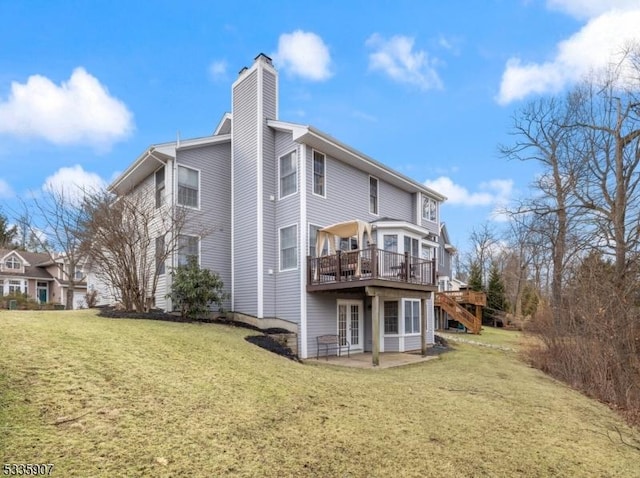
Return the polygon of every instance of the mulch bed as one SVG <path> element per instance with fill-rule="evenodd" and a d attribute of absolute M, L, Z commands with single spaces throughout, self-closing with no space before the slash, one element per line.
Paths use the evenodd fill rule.
<path fill-rule="evenodd" d="M 295 361 L 300 361 L 298 357 L 293 352 L 290 348 L 285 346 L 268 335 L 254 335 L 245 337 L 245 340 L 264 349 Z"/>

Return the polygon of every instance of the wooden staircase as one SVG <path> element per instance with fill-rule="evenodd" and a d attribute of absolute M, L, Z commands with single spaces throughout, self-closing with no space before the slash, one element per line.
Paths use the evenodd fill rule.
<path fill-rule="evenodd" d="M 440 307 L 442 311 L 446 312 L 452 319 L 458 321 L 467 328 L 467 330 L 474 334 L 479 334 L 481 329 L 481 317 L 478 317 L 470 312 L 461 305 L 458 302 L 455 298 L 449 295 L 441 293 L 436 293 L 435 307 Z"/>

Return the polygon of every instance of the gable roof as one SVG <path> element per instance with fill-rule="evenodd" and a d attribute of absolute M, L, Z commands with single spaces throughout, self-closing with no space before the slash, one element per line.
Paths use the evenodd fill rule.
<path fill-rule="evenodd" d="M 5 271 L 0 271 L 0 276 L 13 277 L 20 277 L 41 279 L 52 280 L 53 278 L 43 266 L 51 261 L 48 254 L 5 249 L 0 249 L 0 257 L 2 257 L 2 262 L 13 253 L 22 259 L 24 263 L 24 272 Z"/>

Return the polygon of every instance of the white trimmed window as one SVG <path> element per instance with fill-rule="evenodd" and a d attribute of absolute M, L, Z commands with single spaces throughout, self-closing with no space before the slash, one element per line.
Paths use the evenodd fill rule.
<path fill-rule="evenodd" d="M 164 166 L 155 172 L 155 207 L 157 208 L 161 207 L 164 203 L 165 181 L 165 168 Z"/>
<path fill-rule="evenodd" d="M 14 270 L 18 270 L 22 268 L 22 264 L 20 260 L 14 256 L 12 254 L 12 256 L 8 258 L 5 262 L 5 268 L 8 269 Z"/>
<path fill-rule="evenodd" d="M 23 281 L 21 280 L 9 280 L 8 283 L 8 294 L 18 294 L 23 292 L 27 293 L 26 286 L 23 291 Z"/>
<path fill-rule="evenodd" d="M 325 174 L 326 160 L 325 155 L 316 151 L 313 151 L 313 193 L 326 198 L 325 179 Z"/>
<path fill-rule="evenodd" d="M 199 171 L 182 166 L 178 166 L 178 204 L 184 206 L 195 208 L 199 208 Z"/>
<path fill-rule="evenodd" d="M 434 199 L 424 195 L 422 197 L 422 219 L 430 221 L 437 222 L 437 203 Z"/>
<path fill-rule="evenodd" d="M 164 261 L 165 253 L 165 240 L 164 236 L 158 236 L 155 240 L 155 260 L 156 274 L 159 275 L 165 274 L 165 259 Z"/>
<path fill-rule="evenodd" d="M 405 334 L 416 334 L 420 333 L 420 300 L 404 300 L 404 324 Z"/>
<path fill-rule="evenodd" d="M 282 271 L 296 269 L 298 265 L 297 252 L 297 225 L 292 225 L 292 226 L 281 228 L 279 233 L 280 247 L 280 270 Z"/>
<path fill-rule="evenodd" d="M 296 151 L 293 151 L 281 157 L 279 161 L 280 193 L 280 198 L 284 198 L 297 192 L 297 164 Z"/>
<path fill-rule="evenodd" d="M 178 266 L 188 265 L 189 259 L 194 258 L 199 265 L 199 238 L 196 236 L 180 235 L 178 239 Z"/>
<path fill-rule="evenodd" d="M 378 201 L 379 183 L 377 178 L 370 176 L 369 179 L 369 185 L 370 207 L 370 213 L 377 215 L 378 213 Z"/>
<path fill-rule="evenodd" d="M 399 331 L 398 301 L 384 301 L 384 334 L 391 335 L 397 335 Z"/>

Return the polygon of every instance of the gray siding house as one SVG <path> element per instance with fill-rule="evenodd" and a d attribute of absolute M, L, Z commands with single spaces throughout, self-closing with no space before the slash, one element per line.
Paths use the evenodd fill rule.
<path fill-rule="evenodd" d="M 338 335 L 340 346 L 350 347 L 351 353 L 372 351 L 376 363 L 379 352 L 417 350 L 434 343 L 434 295 L 437 288 L 437 252 L 440 232 L 439 207 L 445 197 L 313 127 L 279 120 L 278 113 L 278 74 L 267 55 L 260 54 L 250 68 L 244 68 L 231 88 L 231 113 L 225 113 L 212 136 L 150 146 L 109 188 L 114 194 L 128 194 L 143 184 L 150 184 L 163 207 L 184 207 L 192 209 L 190 224 L 180 241 L 181 249 L 165 265 L 156 296 L 156 307 L 172 309 L 165 293 L 171 288 L 169 269 L 183 262 L 187 255 L 197 255 L 200 265 L 220 273 L 230 297 L 224 309 L 259 323 L 283 326 L 297 333 L 300 358 L 315 357 L 319 335 Z M 211 233 L 199 237 L 198 232 L 204 225 Z"/>

